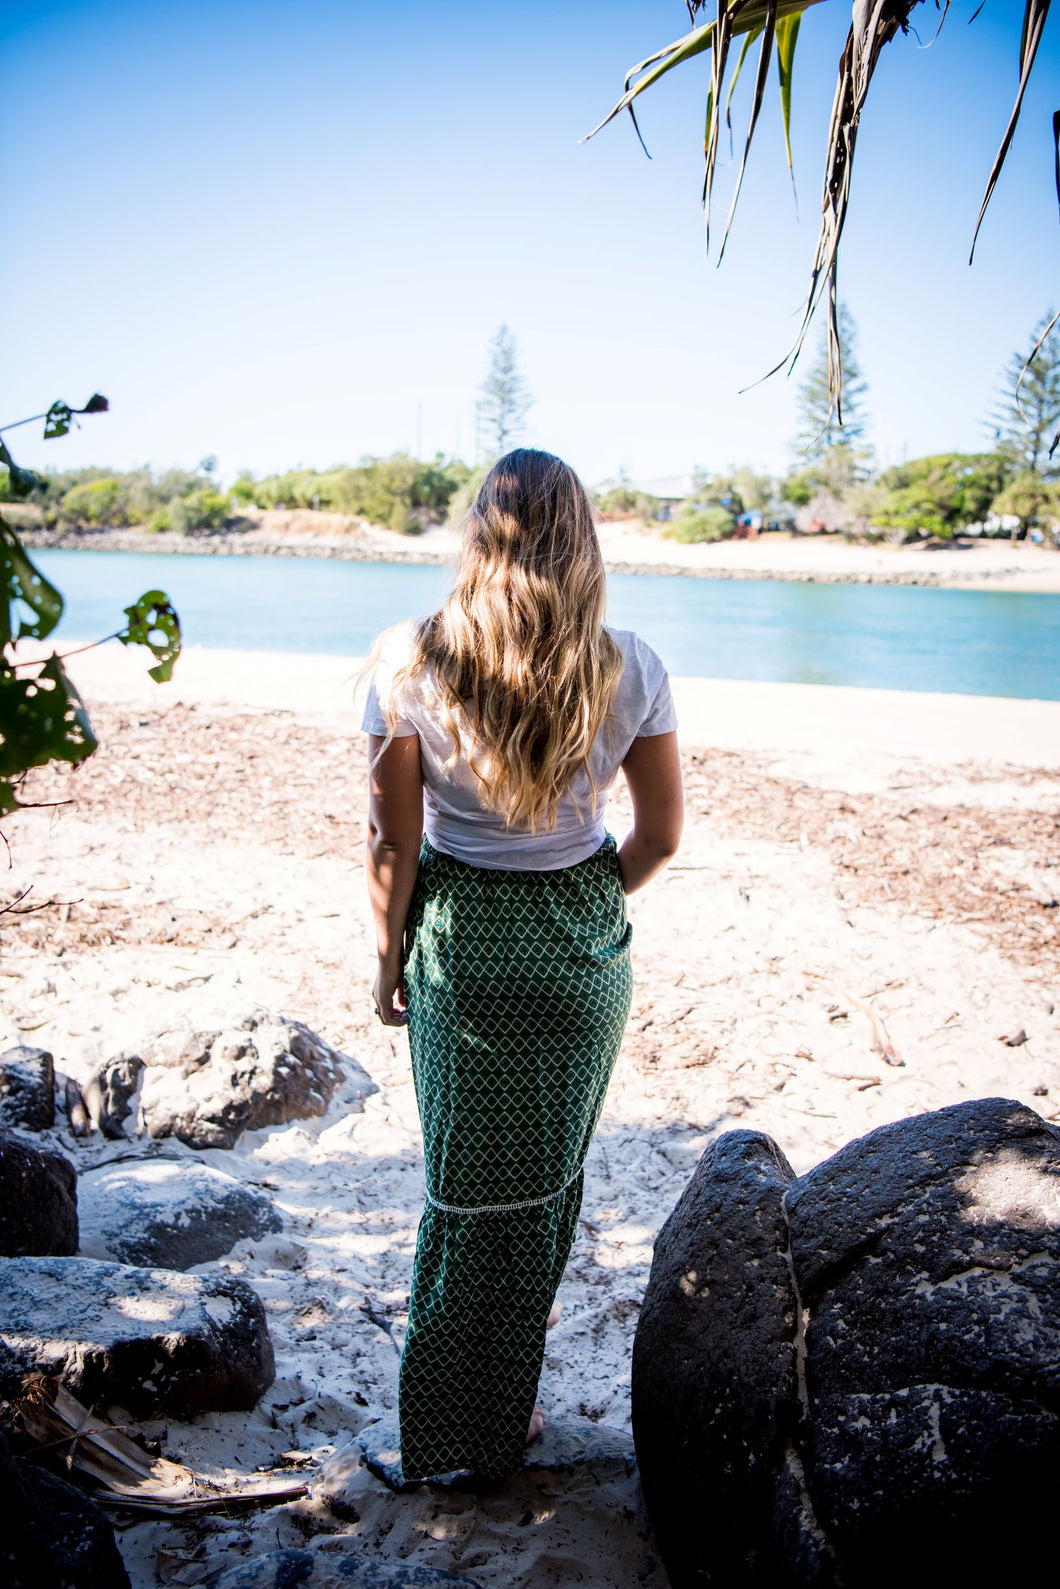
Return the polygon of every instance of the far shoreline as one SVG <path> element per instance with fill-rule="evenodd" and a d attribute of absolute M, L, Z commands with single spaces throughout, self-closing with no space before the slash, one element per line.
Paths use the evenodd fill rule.
<path fill-rule="evenodd" d="M 900 547 L 848 541 L 837 536 L 788 538 L 769 534 L 750 540 L 687 544 L 666 541 L 662 535 L 612 520 L 599 527 L 608 573 L 713 579 L 769 580 L 802 583 L 912 586 L 1020 593 L 1060 594 L 1060 551 L 1019 543 L 965 539 L 948 546 L 909 545 Z M 446 526 L 433 526 L 414 537 L 368 526 L 329 535 L 306 533 L 302 514 L 298 522 L 278 524 L 279 534 L 263 533 L 264 527 L 182 536 L 136 529 L 51 531 L 27 525 L 16 526 L 25 545 L 30 549 L 148 554 L 285 557 L 450 567 L 456 559 L 457 535 Z"/>

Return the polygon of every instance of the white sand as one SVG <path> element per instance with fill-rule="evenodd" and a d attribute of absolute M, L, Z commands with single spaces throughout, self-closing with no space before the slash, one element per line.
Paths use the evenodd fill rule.
<path fill-rule="evenodd" d="M 551 1336 L 541 1394 L 545 1409 L 628 1423 L 629 1353 L 654 1238 L 707 1142 L 735 1124 L 770 1131 L 801 1171 L 872 1125 L 968 1097 L 1000 1093 L 1060 1116 L 1056 813 L 1060 803 L 1060 704 L 683 679 L 676 685 L 688 758 L 689 822 L 682 855 L 661 879 L 631 901 L 638 985 L 627 1040 L 589 1164 L 581 1233 L 562 1291 L 564 1319 Z M 381 1086 L 362 1116 L 335 1102 L 325 1119 L 254 1134 L 206 1160 L 268 1187 L 285 1215 L 286 1232 L 207 1267 L 244 1275 L 266 1299 L 279 1377 L 254 1414 L 166 1424 L 165 1450 L 212 1469 L 250 1469 L 294 1447 L 322 1454 L 395 1403 L 397 1351 L 360 1308 L 367 1298 L 400 1340 L 423 1180 L 405 1040 L 370 1018 L 372 949 L 362 867 L 363 753 L 351 707 L 351 660 L 188 651 L 170 688 L 144 681 L 142 660 L 117 650 L 89 654 L 72 664 L 104 734 L 104 749 L 73 780 L 41 780 L 39 793 L 76 793 L 76 810 L 29 812 L 7 825 L 15 856 L 8 891 L 32 882 L 34 900 L 83 901 L 18 919 L 5 929 L 0 984 L 6 1038 L 46 1044 L 72 1073 L 172 1022 L 200 1028 L 263 1003 L 306 1022 L 359 1059 Z M 392 1496 L 366 1473 L 358 1481 L 359 1523 L 337 1525 L 302 1505 L 186 1529 L 141 1522 L 122 1541 L 137 1589 L 154 1584 L 157 1549 L 186 1551 L 189 1571 L 281 1544 L 343 1550 L 351 1537 L 381 1554 L 463 1571 L 486 1586 L 586 1584 L 664 1589 L 632 1482 L 551 1484 L 529 1507 L 519 1484 L 495 1497 Z M 870 1009 L 906 1063 L 891 1067 L 873 1047 Z M 621 834 L 629 812 L 616 798 L 611 825 Z"/>
<path fill-rule="evenodd" d="M 673 680 L 682 744 L 768 751 L 813 751 L 823 755 L 909 755 L 944 764 L 968 761 L 1060 768 L 1060 702 L 690 677 Z M 112 645 L 88 652 L 70 662 L 70 671 L 88 698 L 154 706 L 176 702 L 264 708 L 320 714 L 341 724 L 344 732 L 356 723 L 355 689 L 363 667 L 363 658 L 185 648 L 171 684 L 158 687 L 147 676 L 142 655 Z"/>
<path fill-rule="evenodd" d="M 660 525 L 633 520 L 602 521 L 600 535 L 607 566 L 613 569 L 667 567 L 705 575 L 833 580 L 912 581 L 976 589 L 1060 592 L 1060 552 L 1053 548 L 998 539 L 964 540 L 955 546 L 867 544 L 849 544 L 841 535 L 803 536 L 771 531 L 754 539 L 684 544 L 666 537 Z M 451 528 L 439 525 L 412 539 L 379 529 L 364 529 L 358 538 L 375 551 L 393 550 L 402 556 L 453 556 L 459 540 Z M 294 529 L 300 518 L 288 514 L 287 523 Z"/>

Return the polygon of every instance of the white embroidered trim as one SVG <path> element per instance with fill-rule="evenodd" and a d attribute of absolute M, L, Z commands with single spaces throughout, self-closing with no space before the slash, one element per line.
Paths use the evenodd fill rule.
<path fill-rule="evenodd" d="M 433 1197 L 428 1190 L 426 1194 L 426 1201 L 434 1208 L 444 1213 L 461 1215 L 505 1213 L 543 1206 L 563 1195 L 580 1175 L 583 1167 L 579 1166 L 567 1182 L 556 1191 L 541 1198 L 506 1204 L 498 1204 L 473 1207 L 460 1207 L 443 1203 Z"/>

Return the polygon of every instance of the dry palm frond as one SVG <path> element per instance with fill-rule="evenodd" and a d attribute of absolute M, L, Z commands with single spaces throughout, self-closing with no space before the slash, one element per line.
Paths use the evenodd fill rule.
<path fill-rule="evenodd" d="M 735 36 L 746 35 L 724 105 L 728 123 L 733 90 L 749 48 L 762 37 L 747 137 L 719 255 L 723 254 L 740 194 L 749 151 L 758 120 L 772 51 L 775 44 L 788 166 L 791 171 L 790 118 L 794 55 L 803 13 L 824 0 L 717 0 L 717 16 L 636 64 L 626 75 L 623 95 L 587 137 L 592 137 L 625 109 L 630 113 L 640 139 L 633 102 L 674 68 L 708 50 L 712 53 L 711 83 L 708 95 L 703 196 L 709 233 L 709 207 L 717 155 L 725 74 L 730 44 Z M 820 301 L 827 296 L 830 397 L 840 424 L 842 379 L 837 322 L 836 266 L 850 193 L 851 171 L 860 118 L 881 50 L 900 32 L 907 32 L 910 15 L 923 0 L 853 0 L 851 27 L 840 62 L 825 159 L 821 221 L 800 328 L 792 348 L 769 374 L 795 364 Z M 1020 76 L 1016 98 L 987 183 L 972 242 L 972 250 L 1012 141 L 1049 10 L 1050 0 L 1026 0 L 1019 52 Z M 1060 199 L 1060 114 L 1053 117 L 1058 203 Z M 704 9 L 707 0 L 686 0 L 691 18 Z M 950 8 L 950 0 L 936 0 L 941 26 Z"/>
<path fill-rule="evenodd" d="M 1050 0 L 1026 0 L 1020 47 L 1020 78 L 1015 100 L 1009 121 L 991 169 L 974 232 L 969 259 L 971 263 L 977 238 L 985 214 L 1012 141 L 1019 116 L 1025 91 L 1034 63 L 1050 5 Z M 1054 132 L 1056 129 L 1056 119 L 1054 115 Z"/>
<path fill-rule="evenodd" d="M 842 422 L 841 399 L 842 376 L 836 284 L 838 250 L 848 206 L 854 154 L 861 114 L 882 48 L 908 26 L 909 13 L 920 0 L 855 0 L 850 31 L 841 57 L 829 129 L 822 195 L 822 217 L 802 321 L 793 347 L 773 372 L 784 364 L 793 365 L 803 347 L 809 326 L 822 296 L 827 293 L 829 394 L 840 426 Z"/>
<path fill-rule="evenodd" d="M 86 1408 L 60 1384 L 40 1378 L 16 1406 L 25 1433 L 42 1448 L 60 1450 L 69 1473 L 78 1472 L 95 1481 L 94 1498 L 105 1504 L 163 1515 L 185 1515 L 196 1512 L 222 1510 L 237 1504 L 274 1504 L 293 1500 L 306 1494 L 306 1483 L 285 1478 L 254 1478 L 223 1485 L 177 1463 L 149 1455 L 115 1426 Z"/>

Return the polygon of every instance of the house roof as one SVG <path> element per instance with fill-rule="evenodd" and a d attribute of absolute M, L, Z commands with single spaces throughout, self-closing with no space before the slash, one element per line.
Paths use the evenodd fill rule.
<path fill-rule="evenodd" d="M 602 495 L 611 490 L 624 486 L 632 490 L 642 492 L 662 500 L 682 501 L 693 492 L 693 481 L 691 473 L 664 477 L 643 478 L 634 480 L 610 479 L 600 483 L 596 488 L 597 492 Z"/>

